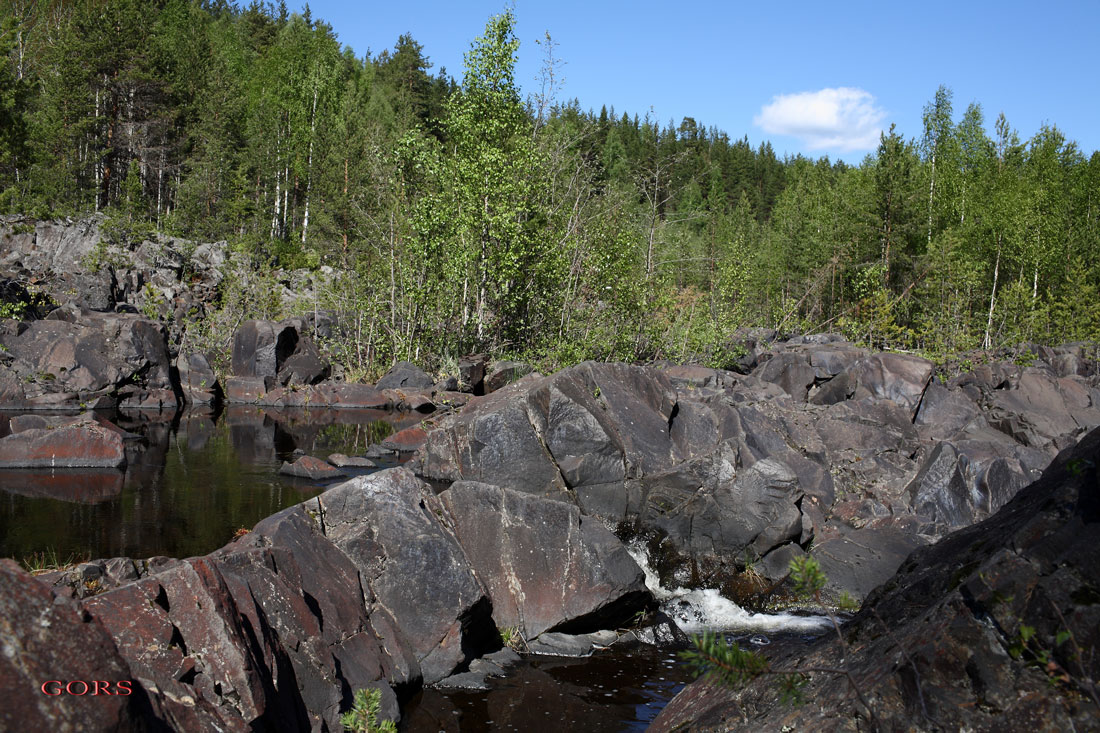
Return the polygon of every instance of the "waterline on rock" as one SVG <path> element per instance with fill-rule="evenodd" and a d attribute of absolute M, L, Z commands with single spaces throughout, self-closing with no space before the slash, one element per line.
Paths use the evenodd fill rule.
<path fill-rule="evenodd" d="M 787 613 L 754 613 L 747 611 L 721 594 L 715 589 L 699 589 L 691 590 L 683 588 L 669 589 L 661 586 L 657 573 L 650 567 L 645 550 L 639 546 L 629 546 L 628 551 L 645 573 L 646 585 L 665 613 L 686 633 L 695 633 L 710 630 L 751 633 L 755 632 L 766 633 L 786 632 L 793 633 L 817 633 L 826 629 L 831 622 L 824 616 L 804 616 Z"/>

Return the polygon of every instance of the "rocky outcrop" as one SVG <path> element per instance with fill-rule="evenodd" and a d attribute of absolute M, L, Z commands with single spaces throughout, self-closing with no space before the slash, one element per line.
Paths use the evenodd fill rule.
<path fill-rule="evenodd" d="M 180 354 L 176 362 L 176 368 L 178 375 L 183 399 L 189 405 L 197 405 L 210 406 L 222 400 L 222 389 L 215 373 L 205 355 L 198 353 Z"/>
<path fill-rule="evenodd" d="M 51 319 L 26 322 L 7 321 L 0 333 L 0 406 L 11 409 L 54 409 L 116 405 L 127 408 L 175 409 L 178 403 L 176 385 L 173 381 L 165 328 L 158 322 L 132 315 L 61 311 L 62 316 L 77 319 L 73 321 Z"/>
<path fill-rule="evenodd" d="M 378 603 L 398 619 L 415 652 L 425 682 L 432 683 L 447 676 L 466 659 L 467 649 L 491 644 L 495 633 L 491 618 L 491 608 L 483 588 L 450 529 L 441 521 L 443 510 L 434 494 L 408 471 L 397 469 L 350 481 L 319 496 L 318 502 L 327 537 L 350 557 L 362 579 L 376 594 Z"/>
<path fill-rule="evenodd" d="M 1100 504 L 1097 500 L 1100 458 L 1100 431 L 1094 431 L 1073 448 L 1065 450 L 1039 480 L 1025 488 L 992 517 L 911 554 L 896 575 L 871 595 L 858 615 L 843 627 L 844 646 L 834 635 L 826 635 L 809 650 L 792 649 L 771 659 L 772 669 L 834 669 L 838 672 L 812 671 L 801 695 L 814 703 L 791 707 L 781 702 L 773 678 L 760 678 L 738 691 L 700 681 L 683 690 L 654 721 L 650 731 L 704 730 L 1096 730 L 1100 714 L 1099 667 L 1093 652 L 1100 643 L 1100 565 L 1095 548 L 1100 541 Z"/>
<path fill-rule="evenodd" d="M 1100 391 L 1082 375 L 1056 377 L 1052 366 L 1041 363 L 1001 378 L 943 383 L 932 379 L 933 364 L 912 355 L 871 353 L 829 335 L 782 342 L 756 357 L 759 365 L 748 375 L 692 366 L 641 367 L 586 363 L 549 376 L 531 375 L 486 396 L 473 398 L 461 413 L 442 418 L 411 465 L 419 475 L 438 483 L 474 481 L 574 504 L 584 514 L 662 534 L 681 557 L 662 572 L 688 571 L 701 582 L 755 562 L 773 580 L 783 579 L 787 559 L 813 545 L 832 574 L 832 589 L 861 597 L 891 575 L 911 549 L 992 514 L 1045 468 L 1057 447 L 1070 444 L 1088 427 L 1100 425 Z"/>
<path fill-rule="evenodd" d="M 300 318 L 281 322 L 250 320 L 241 324 L 234 333 L 231 368 L 233 376 L 264 380 L 264 385 L 270 390 L 276 386 L 303 385 L 317 384 L 328 377 L 332 367 L 321 355 L 315 343 L 304 333 L 305 327 Z"/>

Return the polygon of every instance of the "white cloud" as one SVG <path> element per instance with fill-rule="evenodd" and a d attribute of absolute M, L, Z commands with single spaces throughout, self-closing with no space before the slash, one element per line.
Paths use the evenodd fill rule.
<path fill-rule="evenodd" d="M 887 113 L 876 106 L 874 96 L 860 88 L 839 87 L 775 96 L 754 118 L 754 124 L 771 134 L 791 136 L 801 139 L 810 150 L 827 149 L 846 151 L 870 150 L 878 146 L 881 124 Z"/>

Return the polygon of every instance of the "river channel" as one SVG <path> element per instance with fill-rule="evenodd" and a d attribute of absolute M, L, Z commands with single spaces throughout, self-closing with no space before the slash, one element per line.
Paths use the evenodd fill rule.
<path fill-rule="evenodd" d="M 0 470 L 0 555 L 29 563 L 78 561 L 114 557 L 186 557 L 206 554 L 226 544 L 239 531 L 278 511 L 317 495 L 330 484 L 292 479 L 278 473 L 281 464 L 302 452 L 324 458 L 333 453 L 359 455 L 391 433 L 418 422 L 423 416 L 364 410 L 265 411 L 253 407 L 231 407 L 218 414 L 189 413 L 161 420 L 140 412 L 113 416 L 119 426 L 143 438 L 128 443 L 126 470 Z M 693 676 L 678 660 L 678 649 L 635 644 L 612 648 L 582 659 L 526 655 L 507 677 L 492 680 L 488 690 L 466 691 L 424 689 L 405 703 L 400 729 L 411 732 L 520 730 L 641 731 Z M 684 630 L 725 629 L 729 639 L 745 646 L 806 643 L 822 633 L 821 619 L 747 613 L 712 591 L 660 588 L 639 547 L 631 552 L 647 571 L 647 582 L 663 608 Z M 375 460 L 379 468 L 348 471 L 351 476 L 398 465 L 399 457 L 390 455 Z M 5 434 L 10 414 L 0 414 L 0 437 Z"/>

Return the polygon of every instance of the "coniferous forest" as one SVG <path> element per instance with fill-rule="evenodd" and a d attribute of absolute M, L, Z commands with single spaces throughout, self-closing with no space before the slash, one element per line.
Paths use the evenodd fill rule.
<path fill-rule="evenodd" d="M 118 246 L 159 235 L 229 243 L 238 269 L 225 280 L 217 313 L 185 326 L 212 345 L 242 316 L 273 317 L 304 307 L 335 314 L 343 334 L 326 345 L 349 373 L 376 373 L 402 357 L 432 365 L 474 350 L 523 357 L 548 369 L 583 360 L 694 359 L 722 367 L 737 355 L 729 337 L 739 328 L 761 326 L 785 332 L 837 331 L 871 346 L 918 351 L 939 360 L 974 349 L 1100 339 L 1100 153 L 1083 151 L 1053 125 L 1023 134 L 975 102 L 963 107 L 946 87 L 930 91 L 922 130 L 884 132 L 877 150 L 859 165 L 776 155 L 769 143 L 757 146 L 690 118 L 666 123 L 611 109 L 587 110 L 561 97 L 553 40 L 520 50 L 510 12 L 490 19 L 455 77 L 430 63 L 430 51 L 406 34 L 389 50 L 364 57 L 340 46 L 331 27 L 308 12 L 292 15 L 282 3 L 239 6 L 223 0 L 14 0 L 0 7 L 0 212 L 44 218 L 102 215 L 104 231 Z M 309 304 L 271 302 L 278 271 L 310 270 L 326 284 Z M 538 94 L 522 99 L 513 71 L 520 52 L 545 58 Z"/>

